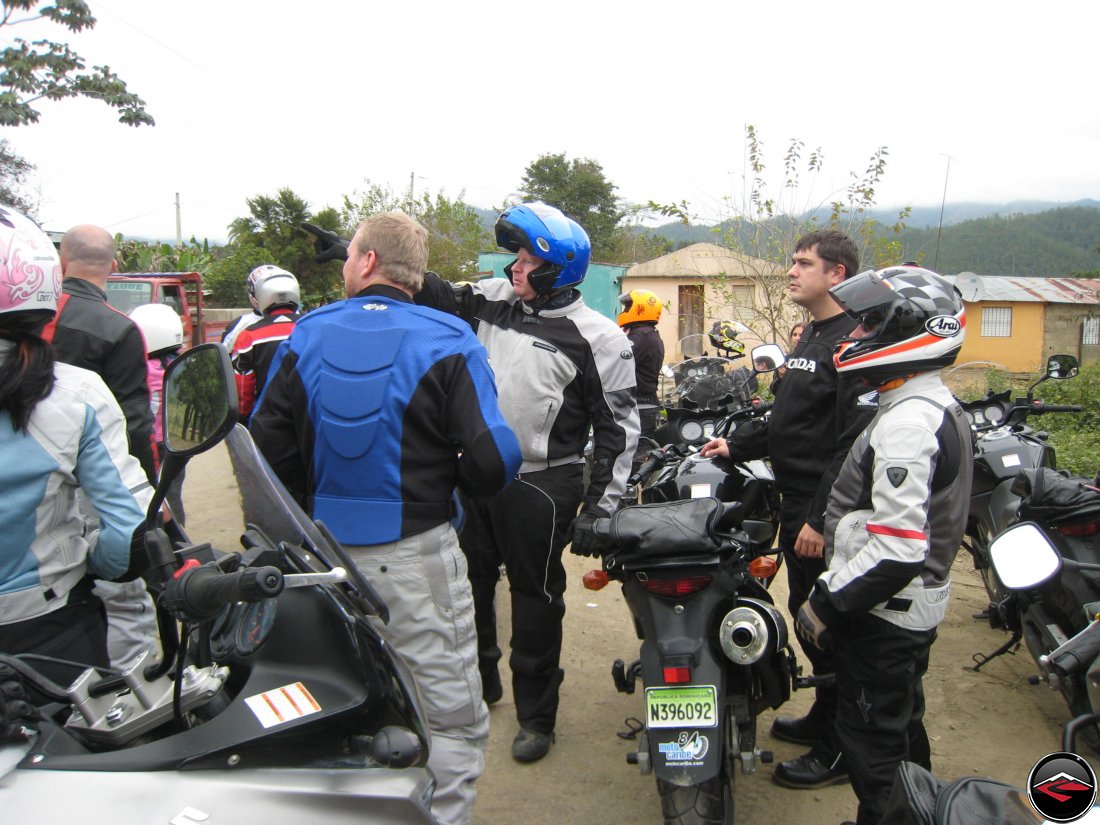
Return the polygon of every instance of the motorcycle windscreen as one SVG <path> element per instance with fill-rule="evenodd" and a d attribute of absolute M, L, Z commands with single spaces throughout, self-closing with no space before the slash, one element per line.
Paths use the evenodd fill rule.
<path fill-rule="evenodd" d="M 254 524 L 267 535 L 299 545 L 314 548 L 325 547 L 325 542 L 317 527 L 278 480 L 243 425 L 239 424 L 227 435 L 226 442 L 241 494 L 243 513 L 246 523 Z"/>
<path fill-rule="evenodd" d="M 301 508 L 278 479 L 254 443 L 247 429 L 238 423 L 225 439 L 240 491 L 245 522 L 256 526 L 268 536 L 291 544 L 309 548 L 331 569 L 340 566 L 347 570 L 351 583 L 362 599 L 360 605 L 368 614 L 380 616 L 385 623 L 389 621 L 389 611 L 384 601 L 349 558 L 334 537 L 324 535 L 319 527 Z M 318 567 L 322 573 L 325 568 Z"/>

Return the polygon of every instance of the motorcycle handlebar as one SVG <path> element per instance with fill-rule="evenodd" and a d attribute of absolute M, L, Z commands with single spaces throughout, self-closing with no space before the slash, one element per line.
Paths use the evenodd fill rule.
<path fill-rule="evenodd" d="M 627 480 L 627 486 L 635 486 L 641 481 L 648 478 L 655 470 L 663 466 L 667 459 L 666 453 L 662 450 L 656 450 L 651 452 L 643 463 Z"/>
<path fill-rule="evenodd" d="M 592 527 L 592 532 L 595 537 L 602 540 L 608 539 L 610 535 L 610 529 L 611 519 L 607 517 L 599 517 L 594 520 Z"/>
<path fill-rule="evenodd" d="M 235 602 L 256 602 L 279 595 L 284 587 L 283 574 L 279 569 L 271 566 L 245 568 L 233 573 L 224 573 L 212 564 L 196 565 L 182 567 L 169 582 L 165 595 L 170 607 L 177 616 L 192 621 L 200 621 L 213 617 L 224 607 Z"/>
<path fill-rule="evenodd" d="M 1095 620 L 1083 630 L 1043 658 L 1049 665 L 1065 675 L 1069 675 L 1081 668 L 1090 665 L 1100 653 L 1100 620 Z"/>
<path fill-rule="evenodd" d="M 1047 404 L 1041 401 L 1037 401 L 1029 412 L 1040 413 L 1077 413 L 1082 411 L 1083 407 L 1079 405 L 1063 405 Z"/>

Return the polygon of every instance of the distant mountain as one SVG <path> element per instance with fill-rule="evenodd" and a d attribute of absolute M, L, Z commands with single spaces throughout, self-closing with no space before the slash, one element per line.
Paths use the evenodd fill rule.
<path fill-rule="evenodd" d="M 500 212 L 496 210 L 477 207 L 470 207 L 479 215 L 482 224 L 491 234 L 496 221 L 499 216 Z"/>
<path fill-rule="evenodd" d="M 944 227 L 940 233 L 935 226 L 924 229 L 907 229 L 899 235 L 907 259 L 917 260 L 947 274 L 969 271 L 984 275 L 1064 277 L 1100 271 L 1100 204 L 1093 206 L 1070 206 L 1032 213 L 997 214 Z"/>
<path fill-rule="evenodd" d="M 1004 217 L 1016 215 L 1029 215 L 1066 207 L 1081 207 L 1100 210 L 1100 201 L 1091 199 L 1083 199 L 1074 202 L 1060 203 L 1045 201 L 1017 201 L 1001 204 L 974 202 L 958 202 L 945 204 L 943 208 L 943 226 L 950 226 L 967 221 L 998 215 Z M 940 207 L 914 207 L 906 224 L 912 228 L 937 228 L 940 224 Z M 872 210 L 870 214 L 876 220 L 892 223 L 896 220 L 899 208 Z M 828 210 L 817 210 L 822 217 L 828 217 Z"/>
<path fill-rule="evenodd" d="M 891 237 L 902 241 L 902 260 L 915 260 L 946 274 L 968 271 L 983 275 L 1067 277 L 1080 273 L 1100 271 L 1100 200 L 1086 199 L 1066 204 L 1038 201 L 1017 201 L 999 204 L 970 202 L 947 203 L 943 211 L 943 229 L 939 229 L 939 207 L 914 208 L 902 233 Z M 700 242 L 720 242 L 719 231 L 725 227 L 710 225 L 683 225 L 677 221 L 653 227 L 643 227 L 634 231 L 668 240 L 674 249 Z M 876 209 L 870 215 L 885 225 L 892 225 L 897 219 L 897 209 Z M 490 233 L 499 214 L 496 210 L 473 207 Z"/>
<path fill-rule="evenodd" d="M 1081 200 L 1067 206 L 1035 201 L 1020 201 L 1004 204 L 956 203 L 945 206 L 942 231 L 938 227 L 940 210 L 924 208 L 914 211 L 900 235 L 889 237 L 902 241 L 902 260 L 914 260 L 948 274 L 969 271 L 984 275 L 1067 277 L 1075 274 L 1100 271 L 1100 200 Z M 677 248 L 699 242 L 715 242 L 723 226 L 690 225 L 674 222 L 640 230 L 646 234 L 667 239 Z M 897 211 L 877 210 L 871 214 L 877 221 L 891 225 L 897 220 Z"/>

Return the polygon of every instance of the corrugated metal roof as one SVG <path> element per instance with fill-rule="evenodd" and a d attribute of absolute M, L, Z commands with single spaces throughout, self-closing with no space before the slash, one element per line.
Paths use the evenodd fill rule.
<path fill-rule="evenodd" d="M 991 276 L 981 276 L 971 273 L 961 273 L 957 276 L 945 276 L 958 287 L 967 302 L 988 301 L 1095 304 L 1100 304 L 1100 279 Z"/>

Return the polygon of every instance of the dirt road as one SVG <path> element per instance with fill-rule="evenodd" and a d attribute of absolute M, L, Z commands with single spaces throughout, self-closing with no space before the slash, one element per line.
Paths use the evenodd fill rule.
<path fill-rule="evenodd" d="M 642 696 L 616 693 L 609 674 L 613 659 L 636 659 L 638 646 L 628 611 L 617 584 L 597 593 L 584 590 L 579 581 L 593 561 L 566 555 L 570 578 L 564 641 L 564 680 L 556 743 L 547 758 L 530 766 L 513 762 L 509 749 L 517 728 L 509 691 L 492 710 L 492 731 L 474 819 L 474 825 L 563 825 L 636 825 L 661 821 L 653 776 L 642 776 L 624 757 L 636 746 L 616 735 L 626 729 L 625 718 L 643 716 Z M 964 552 L 956 561 L 951 608 L 933 650 L 925 685 L 934 771 L 945 779 L 984 774 L 1022 787 L 1035 761 L 1060 747 L 1060 729 L 1069 715 L 1058 694 L 1027 682 L 1035 670 L 1025 651 L 999 658 L 976 673 L 966 669 L 974 652 L 991 652 L 1008 637 L 970 616 L 985 605 L 984 591 Z M 770 781 L 774 765 L 763 764 L 752 775 L 737 775 L 734 794 L 739 825 L 832 825 L 855 815 L 856 800 L 848 785 L 813 791 L 784 790 Z M 236 548 L 241 523 L 235 488 L 223 447 L 192 460 L 184 487 L 189 532 L 194 540 L 207 540 L 222 548 Z M 760 718 L 758 747 L 773 750 L 776 762 L 799 755 L 804 748 L 774 740 L 766 733 L 776 712 L 766 711 Z M 797 692 L 779 713 L 801 715 L 813 701 L 811 693 Z M 772 589 L 778 605 L 786 605 L 784 578 L 781 573 Z M 506 582 L 499 591 L 501 618 L 509 616 Z M 502 640 L 508 637 L 507 625 L 502 621 Z M 1100 760 L 1086 753 L 1095 768 Z"/>

